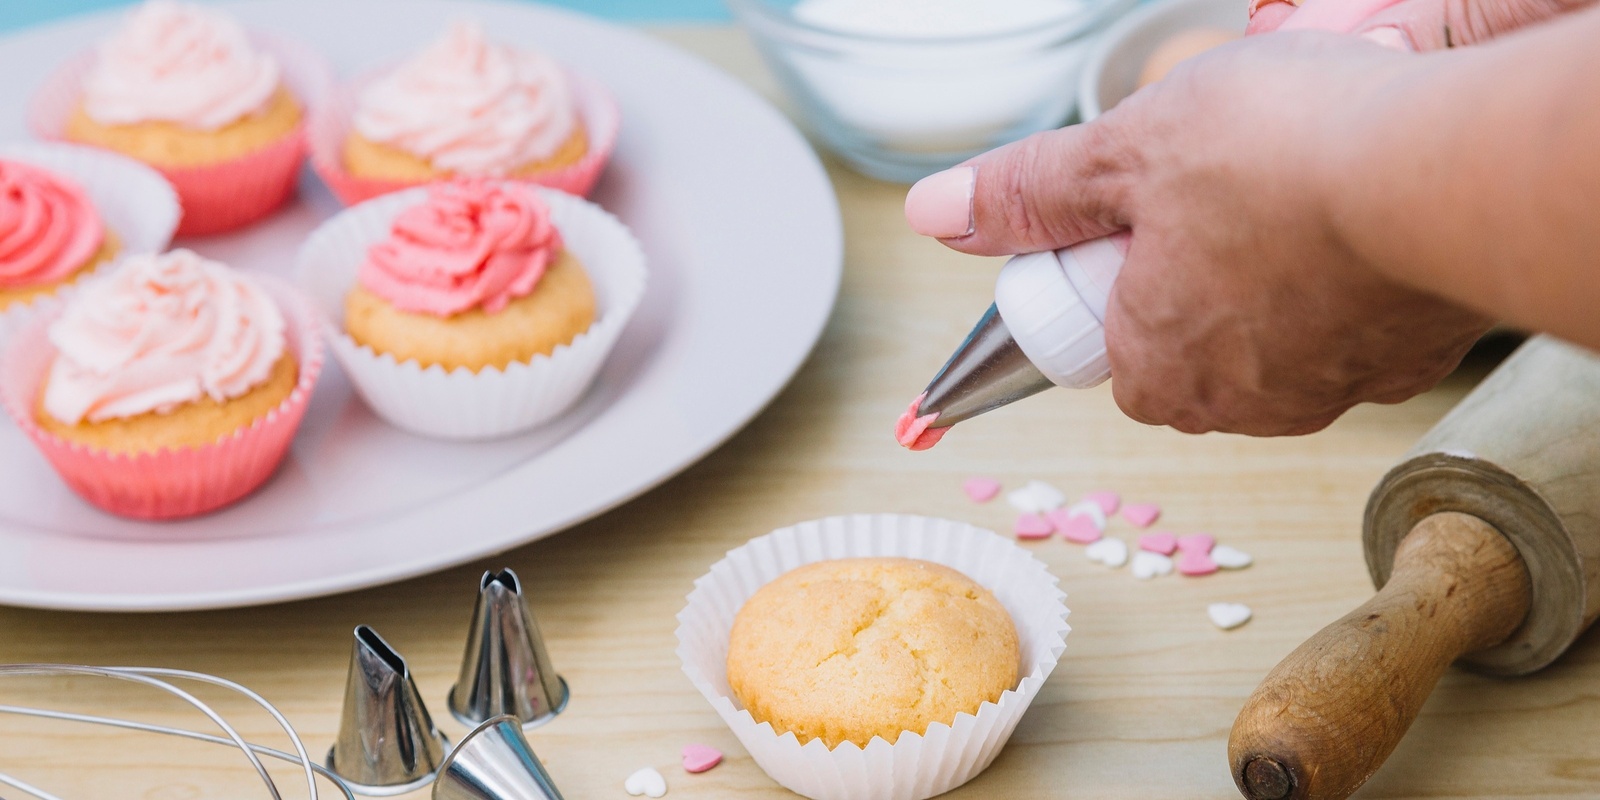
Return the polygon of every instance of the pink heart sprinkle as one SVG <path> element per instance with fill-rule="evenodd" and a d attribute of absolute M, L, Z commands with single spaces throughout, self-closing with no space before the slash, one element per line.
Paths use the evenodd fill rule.
<path fill-rule="evenodd" d="M 1208 575 L 1218 571 L 1218 566 L 1208 554 L 1198 551 L 1191 550 L 1182 552 L 1178 559 L 1177 570 L 1187 576 L 1199 576 Z"/>
<path fill-rule="evenodd" d="M 1000 493 L 1002 486 L 998 481 L 984 477 L 973 477 L 966 480 L 963 484 L 963 490 L 974 503 L 984 503 L 993 499 Z"/>
<path fill-rule="evenodd" d="M 1121 498 L 1118 493 L 1111 491 L 1094 491 L 1086 494 L 1083 499 L 1097 503 L 1107 516 L 1115 514 L 1121 506 Z"/>
<path fill-rule="evenodd" d="M 1160 518 L 1161 511 L 1158 505 L 1152 504 L 1127 504 L 1122 509 L 1122 515 L 1125 520 L 1138 527 L 1148 527 Z"/>
<path fill-rule="evenodd" d="M 1139 536 L 1138 545 L 1140 549 L 1164 555 L 1171 555 L 1177 547 L 1176 537 L 1170 533 L 1154 533 Z"/>
<path fill-rule="evenodd" d="M 703 744 L 690 744 L 683 747 L 682 752 L 682 765 L 687 773 L 701 773 L 709 770 L 718 765 L 724 756 L 719 750 Z"/>
<path fill-rule="evenodd" d="M 1189 552 L 1198 552 L 1204 554 L 1209 554 L 1216 543 L 1214 537 L 1208 534 L 1201 533 L 1182 536 L 1177 539 L 1176 546 L 1180 551 Z"/>
<path fill-rule="evenodd" d="M 1017 517 L 1014 529 L 1015 535 L 1020 539 L 1042 539 L 1047 538 L 1055 532 L 1055 528 L 1049 520 L 1040 514 L 1022 514 Z"/>
<path fill-rule="evenodd" d="M 1067 509 L 1060 509 L 1051 513 L 1050 519 L 1067 540 L 1081 544 L 1090 544 L 1102 538 L 1102 532 L 1089 515 L 1081 514 L 1068 516 L 1064 513 Z"/>

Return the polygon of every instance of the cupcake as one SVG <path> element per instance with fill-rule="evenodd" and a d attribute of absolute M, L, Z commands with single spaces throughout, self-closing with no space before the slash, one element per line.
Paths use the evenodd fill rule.
<path fill-rule="evenodd" d="M 135 517 L 162 518 L 204 513 L 239 499 L 267 479 L 286 451 L 320 371 L 321 356 L 310 311 L 288 290 L 245 275 L 186 250 L 131 256 L 84 286 L 56 313 L 43 316 L 15 337 L 0 368 L 0 388 L 8 412 L 77 492 L 108 511 Z"/>
<path fill-rule="evenodd" d="M 51 293 L 115 257 L 119 247 L 116 234 L 107 228 L 85 192 L 76 183 L 29 164 L 0 158 L 0 311 Z"/>
<path fill-rule="evenodd" d="M 865 748 L 875 737 L 892 744 L 906 731 L 922 735 L 931 723 L 953 724 L 958 714 L 976 714 L 983 703 L 995 703 L 1016 684 L 1019 654 L 1017 634 L 1011 618 L 993 594 L 957 570 L 924 560 L 900 558 L 849 558 L 817 562 L 794 569 L 758 590 L 744 605 L 732 624 L 726 674 L 733 694 L 758 723 L 769 723 L 777 734 L 793 732 L 801 744 L 818 738 L 831 748 L 848 741 Z"/>
<path fill-rule="evenodd" d="M 299 278 L 328 317 L 332 347 L 360 393 L 378 413 L 396 425 L 422 434 L 452 438 L 488 438 L 525 430 L 557 416 L 577 400 L 592 381 L 644 291 L 644 258 L 635 239 L 614 217 L 580 199 L 514 180 L 473 180 L 439 184 L 380 197 L 337 215 L 309 238 L 299 258 Z"/>
<path fill-rule="evenodd" d="M 313 165 L 341 198 L 350 203 L 410 185 L 445 179 L 493 177 L 527 180 L 583 195 L 590 189 L 614 144 L 617 124 L 614 102 L 593 84 L 573 75 L 544 54 L 489 41 L 477 24 L 456 23 L 437 41 L 397 67 L 354 85 L 319 114 L 312 131 Z"/>
<path fill-rule="evenodd" d="M 290 81 L 288 47 L 251 37 L 236 21 L 218 11 L 168 0 L 150 0 L 131 12 L 120 30 L 102 42 L 88 59 L 70 65 L 42 91 L 33 116 L 40 134 L 104 148 L 133 157 L 161 171 L 177 187 L 185 212 L 180 234 L 224 232 L 266 215 L 291 195 L 304 148 L 305 98 Z"/>
<path fill-rule="evenodd" d="M 678 654 L 685 672 L 761 768 L 783 787 L 814 800 L 921 800 L 950 791 L 980 774 L 996 757 L 1059 660 L 1068 630 L 1063 594 L 1043 563 L 1005 537 L 957 522 L 905 515 L 883 514 L 827 518 L 777 530 L 732 550 L 697 581 L 678 617 Z"/>

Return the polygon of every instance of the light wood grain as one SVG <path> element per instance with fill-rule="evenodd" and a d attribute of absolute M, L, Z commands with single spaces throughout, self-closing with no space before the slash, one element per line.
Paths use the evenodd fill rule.
<path fill-rule="evenodd" d="M 467 567 L 369 591 L 260 609 L 165 615 L 95 615 L 0 609 L 0 660 L 147 664 L 203 670 L 241 681 L 277 702 L 317 752 L 325 751 L 335 731 L 352 626 L 369 622 L 408 657 L 437 720 L 454 737 L 463 731 L 444 711 L 444 697 L 455 676 L 478 577 L 484 568 L 511 566 L 523 576 L 555 663 L 573 688 L 570 709 L 530 737 L 568 799 L 622 797 L 621 780 L 643 764 L 662 768 L 675 798 L 789 798 L 750 761 L 677 667 L 673 619 L 694 579 L 728 549 L 778 526 L 830 514 L 863 511 L 917 512 L 1006 529 L 1012 516 L 1001 503 L 974 507 L 958 490 L 967 475 L 989 474 L 1011 484 L 1041 477 L 1074 494 L 1107 486 L 1164 506 L 1163 529 L 1208 532 L 1257 556 L 1251 569 L 1199 579 L 1172 577 L 1145 583 L 1087 562 L 1078 547 L 1057 540 L 1028 545 L 1063 580 L 1074 625 L 1063 661 L 993 767 L 950 798 L 1236 798 L 1226 756 L 1227 733 L 1244 699 L 1275 663 L 1312 633 L 1372 596 L 1359 541 L 1362 506 L 1376 481 L 1470 387 L 1470 374 L 1401 406 L 1358 408 L 1325 433 L 1286 441 L 1183 435 L 1133 424 L 1116 412 L 1108 389 L 1051 393 L 959 427 L 936 450 L 912 455 L 891 444 L 890 425 L 988 303 L 997 262 L 961 257 L 906 232 L 899 210 L 905 188 L 864 179 L 830 162 L 846 224 L 847 270 L 838 309 L 814 355 L 788 390 L 746 430 L 685 474 L 627 506 L 555 537 Z M 1594 796 L 1600 784 L 1600 646 L 1593 631 L 1554 667 L 1514 683 L 1449 672 L 1388 764 L 1362 791 L 1361 797 Z M 70 798 L 262 798 L 242 760 L 206 745 L 0 717 L 0 768 Z M 95 683 L 6 680 L 0 702 L 33 703 L 198 727 L 196 718 L 138 688 Z M 742 36 L 720 29 L 663 32 L 771 93 L 772 83 Z M 702 741 L 728 752 L 725 765 L 691 777 L 675 766 L 681 746 Z M 1204 607 L 1215 600 L 1253 605 L 1255 620 L 1231 633 L 1211 628 Z M 271 724 L 235 700 L 218 702 L 249 737 L 273 742 Z"/>

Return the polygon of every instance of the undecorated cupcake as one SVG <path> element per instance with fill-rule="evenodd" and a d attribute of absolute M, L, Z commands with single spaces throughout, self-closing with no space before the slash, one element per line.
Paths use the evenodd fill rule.
<path fill-rule="evenodd" d="M 481 177 L 518 178 L 582 195 L 592 187 L 613 148 L 618 127 L 615 104 L 598 85 L 578 77 L 544 54 L 490 41 L 479 25 L 463 22 L 452 25 L 445 35 L 399 66 L 354 85 L 320 111 L 312 129 L 313 165 L 344 202 L 352 203 L 399 188 L 443 179 Z"/>
<path fill-rule="evenodd" d="M 89 148 L 47 143 L 0 145 L 0 314 L 5 318 L 0 334 L 10 329 L 21 311 L 62 290 L 112 260 L 121 252 L 151 252 L 166 248 L 176 226 L 180 210 L 171 188 L 156 172 L 129 159 Z"/>
<path fill-rule="evenodd" d="M 780 785 L 813 800 L 921 800 L 950 791 L 981 773 L 996 757 L 1059 660 L 1068 630 L 1063 594 L 1042 562 L 1007 538 L 959 522 L 906 515 L 882 514 L 826 518 L 780 529 L 733 549 L 698 580 L 678 618 L 678 653 L 685 672 L 759 766 Z"/>
<path fill-rule="evenodd" d="M 567 410 L 591 383 L 644 291 L 644 257 L 635 238 L 612 216 L 582 199 L 517 181 L 480 179 L 438 184 L 382 197 L 347 210 L 313 233 L 300 255 L 299 278 L 330 319 L 332 347 L 363 397 L 382 417 L 407 430 L 448 438 L 487 438 L 526 430 Z"/>
<path fill-rule="evenodd" d="M 184 249 L 162 254 L 132 255 L 73 295 L 59 313 L 42 316 L 15 337 L 0 368 L 0 387 L 7 410 L 76 492 L 107 511 L 139 518 L 169 518 L 205 513 L 240 499 L 266 480 L 284 456 L 320 373 L 322 355 L 312 311 L 290 289 L 234 270 Z"/>
<path fill-rule="evenodd" d="M 323 81 L 313 58 L 289 45 L 249 35 L 234 19 L 218 11 L 170 0 L 149 0 L 130 13 L 121 28 L 98 46 L 92 56 L 69 65 L 41 91 L 32 115 L 40 135 L 92 145 L 128 155 L 160 170 L 177 188 L 185 211 L 181 234 L 201 234 L 228 231 L 268 214 L 292 194 L 304 149 L 304 121 L 309 94 Z"/>

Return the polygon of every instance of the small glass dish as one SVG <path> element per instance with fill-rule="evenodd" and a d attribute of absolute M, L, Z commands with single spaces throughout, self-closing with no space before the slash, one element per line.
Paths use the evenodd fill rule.
<path fill-rule="evenodd" d="M 860 33 L 817 26 L 794 15 L 795 0 L 728 0 L 728 5 L 752 37 L 781 84 L 797 104 L 816 136 L 860 172 L 889 181 L 911 182 L 997 146 L 1065 123 L 1075 104 L 1080 72 L 1096 35 L 1135 4 L 1135 0 L 1083 0 L 1062 3 L 1063 14 L 1040 24 L 981 34 L 904 37 Z"/>

